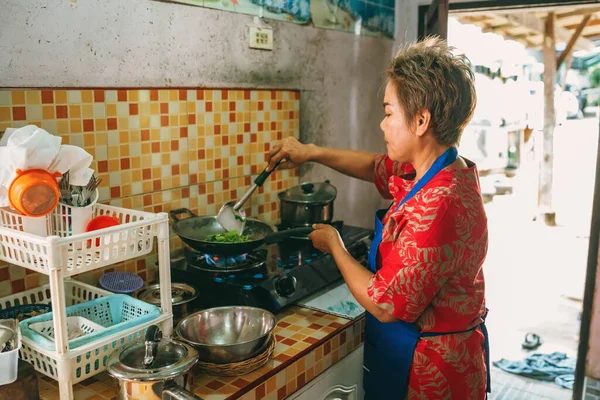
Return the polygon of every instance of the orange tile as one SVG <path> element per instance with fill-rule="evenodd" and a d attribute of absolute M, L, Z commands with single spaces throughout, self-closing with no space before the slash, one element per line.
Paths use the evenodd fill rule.
<path fill-rule="evenodd" d="M 10 107 L 0 107 L 0 121 L 10 121 L 11 119 Z"/>
<path fill-rule="evenodd" d="M 67 91 L 65 90 L 58 90 L 54 91 L 54 103 L 57 104 L 66 104 L 67 102 Z"/>
<path fill-rule="evenodd" d="M 91 90 L 82 90 L 81 93 L 81 99 L 82 103 L 93 103 L 94 101 L 93 91 Z"/>

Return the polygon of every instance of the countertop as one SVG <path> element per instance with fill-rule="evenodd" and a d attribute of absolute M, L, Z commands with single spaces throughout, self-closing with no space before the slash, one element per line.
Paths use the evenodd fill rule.
<path fill-rule="evenodd" d="M 296 391 L 358 347 L 363 342 L 364 316 L 352 320 L 306 308 L 293 306 L 277 314 L 278 323 L 274 331 L 277 341 L 272 358 L 261 368 L 244 376 L 236 377 L 221 377 L 205 376 L 194 369 L 191 388 L 194 393 L 206 400 L 240 399 L 244 400 L 271 399 L 282 399 Z M 75 399 L 105 400 L 117 398 L 119 382 L 103 373 L 73 386 Z M 42 400 L 52 400 L 59 399 L 58 387 L 56 381 L 39 374 L 40 396 Z"/>

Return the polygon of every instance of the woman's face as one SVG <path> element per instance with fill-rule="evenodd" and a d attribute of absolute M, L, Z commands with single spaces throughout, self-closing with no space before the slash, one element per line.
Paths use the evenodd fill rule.
<path fill-rule="evenodd" d="M 386 86 L 384 100 L 384 105 L 385 115 L 380 125 L 380 127 L 384 134 L 388 155 L 392 160 L 402 162 L 410 162 L 408 156 L 411 152 L 416 140 L 416 135 L 411 128 L 407 121 L 403 110 L 398 101 L 396 88 L 394 83 L 390 81 Z"/>

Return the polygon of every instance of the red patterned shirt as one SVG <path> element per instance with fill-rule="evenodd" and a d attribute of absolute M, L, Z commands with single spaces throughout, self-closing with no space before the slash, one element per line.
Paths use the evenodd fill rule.
<path fill-rule="evenodd" d="M 451 332 L 462 331 L 479 325 L 485 312 L 484 279 L 482 267 L 487 251 L 488 240 L 487 221 L 480 190 L 478 175 L 475 165 L 468 160 L 466 169 L 444 168 L 413 197 L 396 210 L 398 205 L 414 185 L 414 169 L 411 165 L 394 162 L 385 155 L 379 155 L 375 164 L 375 184 L 385 198 L 393 199 L 394 203 L 384 218 L 385 226 L 378 256 L 378 263 L 381 267 L 371 280 L 368 292 L 374 302 L 400 320 L 416 323 L 422 332 Z M 486 374 L 482 333 L 477 329 L 470 332 L 419 339 L 414 355 L 409 382 L 408 399 L 424 399 L 481 400 L 485 398 Z"/>

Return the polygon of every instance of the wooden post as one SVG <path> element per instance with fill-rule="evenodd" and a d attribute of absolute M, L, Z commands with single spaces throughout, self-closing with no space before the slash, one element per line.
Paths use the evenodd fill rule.
<path fill-rule="evenodd" d="M 556 225 L 554 212 L 552 206 L 553 168 L 553 136 L 556 120 L 554 99 L 557 69 L 557 62 L 555 46 L 555 36 L 554 31 L 555 17 L 554 13 L 549 13 L 545 22 L 545 29 L 543 43 L 544 75 L 543 73 L 545 103 L 542 162 L 540 168 L 539 192 L 538 203 L 540 213 L 547 225 L 553 226 Z"/>

